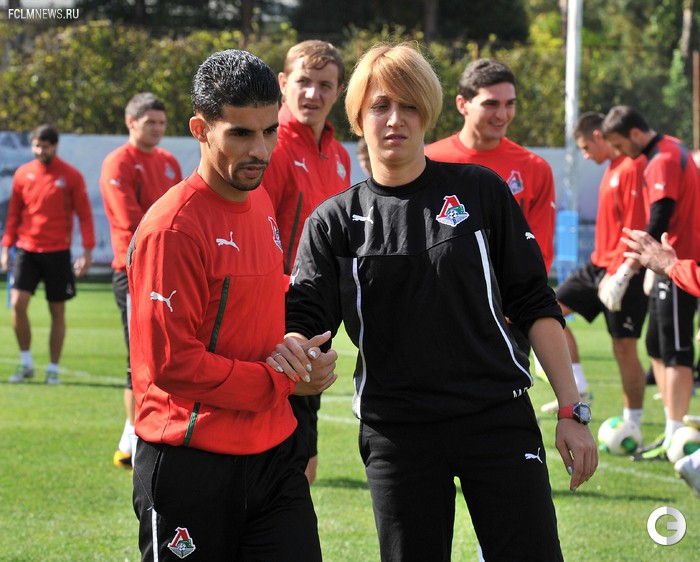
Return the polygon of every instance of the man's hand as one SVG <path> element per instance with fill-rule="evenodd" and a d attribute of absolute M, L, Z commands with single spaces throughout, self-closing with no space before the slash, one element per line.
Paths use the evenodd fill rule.
<path fill-rule="evenodd" d="M 87 273 L 92 264 L 92 250 L 85 249 L 84 254 L 75 260 L 74 269 L 76 277 L 80 277 Z"/>
<path fill-rule="evenodd" d="M 9 247 L 3 247 L 0 256 L 0 268 L 5 272 L 9 271 L 10 262 L 9 255 Z"/>
<path fill-rule="evenodd" d="M 667 275 L 667 272 L 678 260 L 677 256 L 675 251 L 668 241 L 668 233 L 663 233 L 661 239 L 661 243 L 657 242 L 651 235 L 646 232 L 637 230 L 631 230 L 627 228 L 622 228 L 629 238 L 622 237 L 621 239 L 631 250 L 624 254 L 626 258 L 630 258 L 635 260 L 645 267 L 659 274 Z"/>
<path fill-rule="evenodd" d="M 599 286 L 598 293 L 599 298 L 604 305 L 611 311 L 616 312 L 621 310 L 621 303 L 628 287 L 630 281 L 635 272 L 631 267 L 624 263 L 618 269 L 615 274 L 604 277 Z"/>

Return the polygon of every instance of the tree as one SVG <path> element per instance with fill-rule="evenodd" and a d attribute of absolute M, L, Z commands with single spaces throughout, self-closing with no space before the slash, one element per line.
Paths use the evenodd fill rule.
<path fill-rule="evenodd" d="M 674 51 L 678 49 L 682 32 L 684 0 L 586 0 L 588 9 L 584 12 L 583 65 L 581 76 L 581 109 L 607 112 L 610 107 L 620 104 L 630 105 L 640 110 L 654 127 L 661 131 L 681 136 L 688 141 L 682 122 L 692 122 L 689 105 L 679 97 L 690 82 L 681 83 L 678 69 L 681 59 L 674 63 Z M 675 75 L 675 94 L 671 95 L 667 87 Z M 669 105 L 674 95 L 679 105 Z"/>
<path fill-rule="evenodd" d="M 195 32 L 184 38 L 151 38 L 145 30 L 92 21 L 84 24 L 51 30 L 38 36 L 31 51 L 13 50 L 7 67 L 0 74 L 0 130 L 31 131 L 39 122 L 53 122 L 64 132 L 91 134 L 124 134 L 124 106 L 136 92 L 151 91 L 166 103 L 169 120 L 168 134 L 189 135 L 188 123 L 191 112 L 190 92 L 192 77 L 203 60 L 213 52 L 231 48 L 241 48 L 245 40 L 241 31 Z M 260 39 L 251 50 L 261 54 L 273 68 L 281 69 L 286 52 L 296 41 L 296 34 L 287 28 L 277 35 Z"/>
<path fill-rule="evenodd" d="M 425 36 L 427 42 L 435 41 L 438 37 L 439 27 L 439 0 L 423 0 L 423 28 Z"/>
<path fill-rule="evenodd" d="M 182 36 L 200 29 L 223 30 L 236 28 L 242 30 L 245 35 L 249 34 L 268 17 L 274 19 L 285 12 L 285 3 L 278 0 L 186 0 L 135 0 L 128 2 L 121 0 L 76 0 L 76 6 L 91 19 L 106 19 L 115 23 L 140 26 L 149 29 L 152 34 L 158 36 L 175 34 Z"/>
<path fill-rule="evenodd" d="M 230 48 L 245 48 L 259 56 L 276 71 L 281 70 L 286 50 L 304 36 L 286 23 L 275 23 L 262 30 L 255 23 L 249 36 L 236 24 L 225 30 L 187 30 L 182 26 L 167 34 L 148 26 L 165 3 L 160 0 L 143 0 L 147 13 L 145 27 L 123 25 L 114 20 L 92 21 L 89 17 L 63 27 L 43 21 L 19 25 L 0 25 L 0 45 L 7 46 L 0 61 L 0 130 L 30 130 L 39 122 L 52 120 L 65 132 L 106 134 L 123 132 L 123 106 L 136 91 L 151 90 L 167 102 L 171 134 L 188 135 L 187 123 L 191 112 L 189 97 L 190 81 L 197 67 L 212 51 Z M 453 23 L 447 10 L 457 5 L 456 0 L 391 0 L 381 4 L 387 8 L 378 16 L 375 3 L 364 0 L 302 0 L 299 10 L 317 6 L 305 23 L 319 26 L 312 37 L 332 40 L 340 50 L 349 70 L 368 47 L 380 41 L 414 41 L 421 46 L 440 76 L 444 89 L 444 110 L 435 130 L 427 132 L 428 141 L 455 133 L 461 126 L 461 117 L 454 108 L 455 88 L 463 68 L 477 56 L 492 56 L 510 64 L 518 81 L 518 114 L 509 129 L 510 138 L 527 146 L 564 146 L 564 38 L 559 0 L 530 0 L 527 4 L 493 0 L 478 16 L 476 8 L 485 0 L 471 1 L 469 13 L 484 28 L 463 33 L 467 39 L 429 39 L 419 23 L 423 8 L 438 9 L 439 32 Z M 608 111 L 611 106 L 622 103 L 637 107 L 657 130 L 677 135 L 689 144 L 692 119 L 691 78 L 687 70 L 687 44 L 696 45 L 698 11 L 693 0 L 585 0 L 580 110 Z M 487 34 L 488 21 L 500 23 L 501 31 L 514 16 L 503 16 L 504 6 L 526 5 L 527 38 L 516 42 L 503 41 L 506 35 Z M 342 101 L 333 107 L 330 119 L 342 140 L 350 139 Z M 262 21 L 261 1 L 238 0 L 226 4 L 253 10 L 256 21 Z M 184 0 L 168 3 L 169 17 L 195 2 Z M 103 0 L 104 8 L 135 10 L 135 4 Z M 411 25 L 380 24 L 390 18 L 409 18 L 400 12 L 411 12 Z M 335 27 L 321 27 L 320 21 L 341 22 Z M 353 25 L 351 21 L 372 21 L 364 28 Z M 266 17 L 284 18 L 281 12 L 267 12 Z"/>
<path fill-rule="evenodd" d="M 378 30 L 385 26 L 400 26 L 407 29 L 420 31 L 427 40 L 466 40 L 486 42 L 494 37 L 503 42 L 523 41 L 527 39 L 528 25 L 524 0 L 471 0 L 466 9 L 463 0 L 386 0 L 380 3 L 373 0 L 337 0 L 331 4 L 328 0 L 300 0 L 297 7 L 291 14 L 291 23 L 302 36 L 320 35 L 328 36 L 331 31 L 337 32 L 350 26 Z"/>
<path fill-rule="evenodd" d="M 132 29 L 117 29 L 104 23 L 68 27 L 44 33 L 38 36 L 31 51 L 16 50 L 12 52 L 7 68 L 2 74 L 0 89 L 4 102 L 0 108 L 0 130 L 30 130 L 39 122 L 54 122 L 65 132 L 113 132 L 122 132 L 123 112 L 122 95 L 142 90 L 143 78 L 138 75 L 139 61 L 147 57 L 148 38 L 145 32 Z"/>

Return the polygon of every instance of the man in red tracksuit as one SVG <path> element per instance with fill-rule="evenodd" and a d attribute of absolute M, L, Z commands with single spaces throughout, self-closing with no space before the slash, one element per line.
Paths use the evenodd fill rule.
<path fill-rule="evenodd" d="M 341 55 L 331 43 L 318 40 L 308 40 L 293 46 L 287 53 L 283 71 L 278 74 L 278 80 L 283 96 L 283 103 L 279 113 L 278 141 L 262 184 L 269 193 L 277 218 L 284 257 L 284 272 L 291 276 L 304 222 L 317 205 L 329 197 L 350 187 L 350 158 L 344 147 L 334 137 L 334 128 L 326 119 L 342 91 L 345 71 Z M 320 396 L 291 397 L 293 409 L 299 422 L 299 432 L 303 434 L 309 450 L 308 478 L 310 483 L 315 482 L 317 462 L 317 413 L 320 407 Z"/>
<path fill-rule="evenodd" d="M 115 300 L 120 311 L 127 349 L 127 366 L 124 399 L 126 418 L 121 438 L 112 462 L 118 467 L 131 468 L 133 443 L 135 439 L 134 426 L 134 401 L 129 358 L 128 310 L 129 306 L 128 283 L 126 271 L 126 257 L 127 249 L 140 220 L 149 207 L 172 186 L 183 179 L 179 164 L 173 155 L 158 146 L 165 132 L 167 121 L 165 106 L 153 93 L 143 92 L 132 97 L 125 108 L 125 121 L 129 134 L 128 142 L 109 153 L 103 162 L 100 180 L 100 188 L 109 224 L 114 257 L 112 262 L 113 274 L 112 281 Z"/>
<path fill-rule="evenodd" d="M 345 73 L 341 55 L 333 45 L 324 41 L 310 40 L 295 45 L 287 52 L 283 71 L 277 75 L 284 101 L 279 112 L 278 141 L 262 184 L 269 194 L 276 212 L 284 256 L 285 274 L 291 274 L 302 229 L 307 217 L 319 203 L 350 186 L 350 158 L 344 147 L 334 137 L 335 130 L 327 118 L 333 106 L 341 95 Z"/>
<path fill-rule="evenodd" d="M 669 241 L 681 259 L 700 260 L 700 176 L 689 151 L 679 139 L 655 132 L 640 112 L 628 106 L 615 106 L 608 112 L 602 125 L 602 131 L 607 141 L 620 152 L 634 158 L 645 156 L 647 164 L 644 171 L 644 191 L 649 221 L 645 230 L 654 238 L 659 240 L 663 232 L 667 232 Z M 683 290 L 668 275 L 656 275 L 649 301 L 649 319 L 646 340 L 647 352 L 651 358 L 654 375 L 663 398 L 666 416 L 666 424 L 663 441 L 635 456 L 635 460 L 664 460 L 674 432 L 683 426 L 683 416 L 687 414 L 693 390 L 694 320 L 697 298 Z M 632 276 L 618 272 L 602 282 L 600 294 L 601 301 L 613 311 L 625 294 Z M 631 272 L 640 269 L 640 263 L 628 258 L 626 265 Z"/>
<path fill-rule="evenodd" d="M 623 417 L 641 427 L 642 414 L 645 386 L 645 376 L 637 351 L 637 342 L 641 335 L 647 308 L 647 298 L 643 290 L 643 275 L 633 275 L 627 292 L 617 311 L 609 310 L 599 299 L 599 288 L 604 277 L 627 271 L 624 254 L 626 248 L 620 240 L 623 228 L 644 228 L 647 222 L 643 194 L 643 175 L 646 158 L 632 159 L 620 153 L 604 140 L 601 130 L 604 115 L 596 112 L 586 112 L 578 119 L 573 136 L 584 157 L 600 164 L 609 162 L 599 186 L 594 250 L 588 262 L 569 276 L 557 289 L 557 298 L 565 317 L 576 312 L 590 324 L 600 313 L 604 315 L 608 331 L 611 335 L 613 352 L 619 369 L 623 391 Z M 565 331 L 575 377 L 582 377 L 583 370 L 575 337 L 568 325 Z M 558 407 L 556 400 L 542 406 L 543 412 L 556 414 Z"/>
<path fill-rule="evenodd" d="M 554 259 L 555 199 L 555 187 L 551 168 L 546 161 L 506 137 L 508 127 L 515 116 L 516 98 L 515 78 L 511 70 L 501 62 L 490 59 L 479 59 L 468 65 L 461 77 L 455 98 L 457 109 L 464 118 L 464 124 L 460 132 L 426 146 L 425 153 L 432 160 L 447 162 L 480 164 L 493 170 L 504 179 L 518 202 L 542 252 L 548 273 Z"/>
<path fill-rule="evenodd" d="M 297 344 L 293 355 L 273 351 L 284 340 L 284 303 L 286 286 L 282 263 L 282 249 L 274 211 L 266 190 L 258 189 L 277 137 L 279 88 L 272 70 L 259 59 L 243 51 L 231 50 L 212 54 L 198 69 L 193 83 L 191 133 L 200 142 L 201 160 L 196 172 L 163 195 L 144 216 L 126 255 L 132 306 L 130 328 L 131 359 L 136 411 L 136 432 L 139 438 L 134 460 L 134 507 L 140 521 L 139 544 L 143 560 L 281 560 L 308 562 L 321 561 L 317 523 L 304 470 L 306 463 L 288 396 L 322 392 L 334 382 L 335 351 L 321 352 L 318 346 L 327 341 L 330 333 L 312 338 L 310 345 Z M 307 373 L 303 381 L 294 372 Z"/>
<path fill-rule="evenodd" d="M 9 249 L 16 244 L 18 250 L 14 266 L 14 283 L 11 290 L 12 320 L 20 351 L 20 364 L 8 382 L 19 383 L 34 376 L 34 365 L 30 349 L 31 333 L 28 311 L 30 300 L 40 281 L 44 281 L 51 319 L 49 342 L 50 361 L 46 373 L 46 384 L 59 384 L 59 363 L 65 336 L 65 302 L 76 295 L 75 276 L 82 276 L 90 269 L 95 239 L 92 212 L 83 177 L 79 171 L 57 156 L 59 133 L 52 125 L 42 125 L 32 132 L 32 151 L 36 159 L 16 169 L 3 239 L 0 265 L 4 271 L 9 271 L 10 265 Z M 79 218 L 84 253 L 72 265 L 70 252 L 74 214 Z"/>

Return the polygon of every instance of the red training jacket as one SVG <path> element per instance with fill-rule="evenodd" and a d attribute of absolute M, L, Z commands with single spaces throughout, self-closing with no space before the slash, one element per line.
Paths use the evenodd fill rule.
<path fill-rule="evenodd" d="M 165 150 L 157 147 L 150 153 L 143 152 L 128 142 L 108 154 L 103 162 L 100 180 L 100 187 L 109 224 L 114 257 L 112 263 L 112 269 L 126 271 L 126 253 L 132 237 L 142 217 L 149 207 L 171 187 L 182 180 L 181 169 L 175 157 Z"/>
<path fill-rule="evenodd" d="M 132 310 L 130 329 L 131 368 L 136 406 L 136 433 L 147 441 L 195 448 L 218 453 L 244 455 L 266 451 L 290 437 L 297 424 L 288 399 L 296 384 L 264 363 L 266 358 L 284 337 L 284 310 L 285 288 L 280 238 L 269 197 L 263 188 L 249 192 L 245 203 L 233 203 L 216 194 L 196 172 L 169 191 L 150 208 L 135 234 L 127 261 Z"/>
<path fill-rule="evenodd" d="M 595 237 L 595 248 L 591 255 L 591 263 L 598 267 L 604 268 L 612 275 L 625 260 L 624 253 L 629 248 L 621 241 L 622 227 L 644 230 L 648 222 L 643 195 L 643 176 L 646 158 L 642 156 L 634 160 L 621 154 L 610 162 L 600 182 Z"/>
<path fill-rule="evenodd" d="M 96 245 L 92 212 L 83 177 L 77 169 L 56 156 L 49 164 L 45 165 L 36 159 L 21 166 L 15 172 L 5 231 L 2 240 L 2 246 L 7 247 L 14 245 L 30 252 L 52 252 L 68 250 L 71 246 L 74 213 L 79 219 L 83 248 L 92 249 Z"/>
<path fill-rule="evenodd" d="M 315 207 L 327 198 L 348 188 L 350 184 L 350 158 L 346 150 L 334 137 L 334 129 L 327 121 L 318 147 L 310 126 L 300 124 L 292 114 L 287 105 L 283 104 L 279 114 L 279 128 L 278 141 L 264 175 L 263 184 L 270 196 L 277 216 L 284 255 L 284 272 L 291 274 L 304 223 Z"/>

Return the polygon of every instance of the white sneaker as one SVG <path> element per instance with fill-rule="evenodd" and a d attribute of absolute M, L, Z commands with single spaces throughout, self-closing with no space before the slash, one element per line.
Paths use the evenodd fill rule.
<path fill-rule="evenodd" d="M 16 369 L 14 373 L 8 380 L 8 382 L 13 383 L 21 383 L 25 381 L 23 380 L 34 378 L 34 369 L 30 367 L 23 365 L 19 365 Z"/>
<path fill-rule="evenodd" d="M 690 487 L 696 497 L 700 498 L 700 471 L 693 469 L 689 454 L 676 462 L 674 466 L 675 471 L 678 478 L 682 478 Z"/>
<path fill-rule="evenodd" d="M 46 370 L 46 378 L 45 380 L 46 384 L 51 385 L 57 385 L 60 383 L 58 373 L 57 371 L 50 370 Z"/>
<path fill-rule="evenodd" d="M 556 399 L 541 406 L 541 412 L 547 414 L 557 414 L 559 409 L 558 401 Z M 588 403 L 592 401 L 593 397 L 592 393 L 588 392 L 579 393 L 580 401 Z"/>

